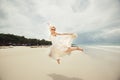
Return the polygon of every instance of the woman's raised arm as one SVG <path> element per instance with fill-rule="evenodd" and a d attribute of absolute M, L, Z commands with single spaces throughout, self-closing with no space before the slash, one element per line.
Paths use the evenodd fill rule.
<path fill-rule="evenodd" d="M 73 35 L 73 33 L 55 33 L 58 35 Z"/>

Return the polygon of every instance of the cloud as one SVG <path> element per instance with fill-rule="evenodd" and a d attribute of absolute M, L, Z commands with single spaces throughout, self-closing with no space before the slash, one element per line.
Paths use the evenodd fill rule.
<path fill-rule="evenodd" d="M 90 1 L 88 0 L 75 0 L 75 2 L 72 6 L 72 10 L 75 12 L 80 12 L 84 11 L 89 7 L 90 3 Z"/>
<path fill-rule="evenodd" d="M 77 40 L 75 41 L 79 44 L 115 44 L 120 45 L 120 36 L 119 38 L 120 34 L 120 28 L 116 27 L 111 27 L 113 28 L 108 28 L 110 29 L 106 28 L 103 29 L 96 31 L 97 30 L 93 31 L 79 34 L 79 36 Z"/>
<path fill-rule="evenodd" d="M 115 37 L 117 33 L 118 34 L 119 34 L 120 24 L 120 15 L 119 17 L 120 11 L 120 1 L 118 0 L 51 0 L 53 1 L 47 0 L 4 0 L 0 0 L 0 32 L 3 33 L 10 33 L 25 36 L 25 37 L 36 38 L 42 39 L 43 38 L 47 39 L 49 36 L 49 28 L 47 25 L 48 21 L 49 22 L 56 26 L 58 32 L 72 32 L 77 33 L 79 34 L 81 38 L 80 42 L 78 37 L 77 41 L 76 43 L 87 42 L 101 42 L 101 40 L 104 40 L 104 42 L 108 42 L 107 38 L 110 38 L 109 43 L 116 41 L 118 42 L 120 41 L 119 38 Z M 112 33 L 111 30 L 111 29 L 113 29 Z"/>

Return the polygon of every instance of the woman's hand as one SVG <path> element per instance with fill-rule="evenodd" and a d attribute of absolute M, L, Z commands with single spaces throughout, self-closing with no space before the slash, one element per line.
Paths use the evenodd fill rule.
<path fill-rule="evenodd" d="M 77 36 L 77 34 L 73 33 L 72 36 L 72 38 L 76 38 Z"/>

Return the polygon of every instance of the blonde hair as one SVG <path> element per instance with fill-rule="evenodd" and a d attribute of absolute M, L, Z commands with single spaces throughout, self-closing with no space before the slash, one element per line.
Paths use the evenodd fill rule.
<path fill-rule="evenodd" d="M 49 27 L 51 31 L 52 28 L 56 29 L 56 27 L 52 25 Z"/>

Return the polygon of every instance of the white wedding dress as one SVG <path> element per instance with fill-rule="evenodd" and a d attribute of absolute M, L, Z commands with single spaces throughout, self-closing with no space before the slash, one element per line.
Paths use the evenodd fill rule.
<path fill-rule="evenodd" d="M 50 55 L 49 53 L 50 57 L 52 57 L 54 59 L 61 59 L 59 58 L 65 55 L 67 55 L 67 53 L 65 52 L 70 46 L 71 48 L 71 46 L 73 39 L 77 38 L 76 37 L 76 34 L 72 34 L 74 35 L 62 35 L 52 36 L 52 34 L 50 38 L 52 42 L 52 45 L 50 51 Z"/>

